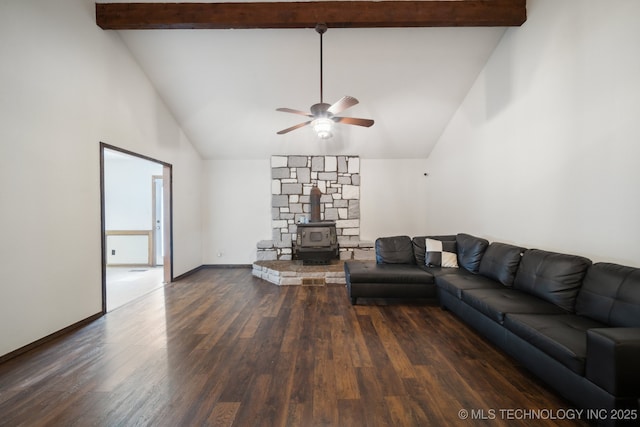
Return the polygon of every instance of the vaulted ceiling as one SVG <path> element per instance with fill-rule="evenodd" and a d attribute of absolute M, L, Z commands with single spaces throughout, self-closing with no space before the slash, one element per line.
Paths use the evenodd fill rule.
<path fill-rule="evenodd" d="M 523 24 L 525 18 L 524 1 L 486 0 L 423 0 L 432 8 L 421 12 L 421 2 L 379 2 L 245 3 L 236 11 L 239 3 L 195 4 L 121 4 L 126 2 L 97 3 L 97 23 L 104 28 L 118 32 L 198 151 L 207 159 L 264 159 L 275 154 L 352 154 L 367 158 L 426 158 L 465 96 L 508 26 Z M 316 20 L 330 25 L 324 39 L 324 102 L 333 103 L 346 94 L 355 97 L 361 102 L 340 115 L 375 119 L 375 124 L 369 128 L 337 124 L 332 140 L 319 140 L 308 126 L 281 136 L 275 132 L 304 121 L 305 117 L 274 111 L 280 106 L 306 111 L 320 98 L 319 36 L 313 28 Z M 514 4 L 519 4 L 518 16 L 506 12 Z M 496 9 L 486 8 L 493 3 Z"/>

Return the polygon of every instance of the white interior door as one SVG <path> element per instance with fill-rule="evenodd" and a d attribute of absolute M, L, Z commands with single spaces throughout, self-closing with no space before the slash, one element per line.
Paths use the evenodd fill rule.
<path fill-rule="evenodd" d="M 155 265 L 164 265 L 164 211 L 163 206 L 164 204 L 163 177 L 153 176 L 153 190 L 154 198 L 153 196 L 154 206 L 154 249 Z"/>

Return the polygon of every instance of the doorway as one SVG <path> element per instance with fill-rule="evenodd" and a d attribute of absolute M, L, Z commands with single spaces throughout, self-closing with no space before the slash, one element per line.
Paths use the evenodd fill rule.
<path fill-rule="evenodd" d="M 106 144 L 100 143 L 100 154 L 102 251 L 102 311 L 105 313 L 162 287 L 173 280 L 172 261 L 172 229 L 171 188 L 172 168 L 170 164 Z"/>

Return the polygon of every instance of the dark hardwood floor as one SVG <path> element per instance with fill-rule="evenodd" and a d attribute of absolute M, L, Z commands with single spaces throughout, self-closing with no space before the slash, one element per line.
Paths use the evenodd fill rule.
<path fill-rule="evenodd" d="M 352 308 L 343 286 L 314 287 L 308 286 L 280 287 L 253 277 L 249 269 L 205 269 L 112 312 L 85 327 L 0 365 L 0 424 L 13 426 L 126 425 L 180 426 L 185 425 L 230 426 L 521 426 L 566 426 L 587 425 L 579 421 L 514 419 L 518 413 L 500 410 L 548 410 L 552 414 L 572 407 L 501 352 L 485 341 L 454 316 L 435 305 L 372 300 Z"/>

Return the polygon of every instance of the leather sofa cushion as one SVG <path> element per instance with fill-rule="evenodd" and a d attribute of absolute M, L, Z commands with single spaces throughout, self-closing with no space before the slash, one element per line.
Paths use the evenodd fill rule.
<path fill-rule="evenodd" d="M 520 247 L 503 243 L 492 242 L 486 250 L 482 258 L 479 268 L 479 274 L 495 280 L 506 286 L 512 286 L 523 253 L 525 249 Z"/>
<path fill-rule="evenodd" d="M 587 316 L 611 326 L 628 327 L 640 327 L 640 269 L 631 267 L 608 263 L 597 263 L 589 267 L 576 300 L 576 314 Z"/>
<path fill-rule="evenodd" d="M 470 275 L 472 274 L 463 269 L 448 267 L 431 267 L 424 265 L 418 265 L 417 267 L 429 273 L 435 277 L 438 277 L 443 275 L 454 274 L 465 274 Z"/>
<path fill-rule="evenodd" d="M 427 238 L 436 240 L 445 241 L 456 241 L 456 235 L 439 235 L 437 236 L 417 236 L 412 238 L 412 242 L 414 255 L 416 264 L 421 266 L 425 265 L 426 247 L 425 243 Z"/>
<path fill-rule="evenodd" d="M 449 293 L 461 300 L 463 291 L 474 289 L 501 289 L 502 287 L 498 282 L 482 276 L 473 274 L 463 269 L 458 269 L 459 273 L 455 274 L 445 274 L 441 275 L 435 274 L 435 280 L 436 284 L 440 289 Z"/>
<path fill-rule="evenodd" d="M 485 239 L 479 238 L 468 234 L 460 233 L 456 237 L 458 256 L 458 265 L 473 273 L 478 273 L 481 260 L 485 251 L 489 245 L 489 242 Z"/>
<path fill-rule="evenodd" d="M 555 304 L 569 312 L 573 312 L 576 298 L 586 272 L 591 264 L 590 260 L 583 257 L 534 249 L 529 249 L 524 252 L 514 280 L 514 288 L 533 295 Z"/>
<path fill-rule="evenodd" d="M 414 264 L 415 260 L 414 261 L 413 247 L 411 239 L 409 236 L 395 236 L 393 237 L 383 237 L 376 239 L 375 243 L 376 259 L 377 263 L 382 264 Z"/>
<path fill-rule="evenodd" d="M 505 318 L 504 325 L 507 329 L 555 359 L 579 375 L 584 375 L 586 363 L 587 345 L 587 329 L 598 328 L 604 325 L 592 319 L 571 314 L 551 315 L 527 314 L 508 314 Z"/>
<path fill-rule="evenodd" d="M 387 283 L 410 284 L 434 284 L 434 276 L 414 265 L 398 264 L 380 264 L 364 261 L 349 261 L 345 263 L 345 273 L 350 283 Z"/>
<path fill-rule="evenodd" d="M 566 312 L 556 305 L 529 294 L 513 289 L 502 287 L 498 289 L 474 289 L 462 291 L 462 300 L 472 307 L 499 323 L 503 323 L 505 315 L 508 313 L 529 314 L 533 313 L 538 314 L 563 314 Z"/>

